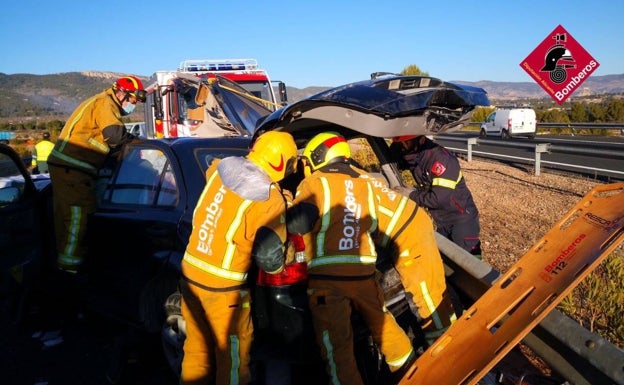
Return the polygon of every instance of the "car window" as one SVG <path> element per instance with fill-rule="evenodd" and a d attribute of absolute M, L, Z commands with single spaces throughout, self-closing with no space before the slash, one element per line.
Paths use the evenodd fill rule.
<path fill-rule="evenodd" d="M 1 185 L 0 181 L 0 207 L 10 203 L 17 202 L 20 198 L 22 194 L 22 190 L 18 187 L 12 186 L 7 186 Z"/>
<path fill-rule="evenodd" d="M 357 167 L 373 176 L 387 185 L 389 185 L 388 181 L 385 176 L 381 172 L 380 163 L 369 143 L 365 138 L 356 138 L 348 140 L 352 155 L 351 157 L 352 163 Z"/>
<path fill-rule="evenodd" d="M 372 149 L 369 144 L 365 139 L 361 138 L 356 138 L 348 140 L 348 142 L 350 147 L 352 160 L 357 167 L 370 173 L 378 173 L 380 169 L 379 162 L 376 157 Z"/>
<path fill-rule="evenodd" d="M 158 149 L 152 148 L 132 147 L 124 156 L 117 174 L 107 187 L 104 200 L 111 203 L 150 206 L 173 206 L 177 204 L 179 196 L 178 184 L 170 162 L 165 154 Z"/>
<path fill-rule="evenodd" d="M 177 102 L 177 105 L 171 105 L 170 108 L 177 113 L 173 114 L 178 116 L 178 122 L 181 123 L 187 120 L 188 111 L 200 107 L 196 104 L 195 99 L 197 92 L 197 85 L 193 82 L 183 79 L 176 79 L 174 88 L 180 96 L 179 98 L 172 98 L 171 100 L 172 104 Z"/>
<path fill-rule="evenodd" d="M 202 173 L 205 173 L 212 163 L 217 159 L 222 159 L 227 157 L 236 156 L 245 156 L 247 153 L 247 151 L 242 149 L 223 149 L 205 148 L 201 148 L 196 150 L 196 158 L 202 170 Z"/>
<path fill-rule="evenodd" d="M 0 178 L 6 178 L 16 176 L 20 176 L 21 173 L 15 162 L 6 154 L 2 153 L 0 156 Z"/>
<path fill-rule="evenodd" d="M 7 154 L 0 154 L 0 205 L 16 202 L 20 199 L 23 194 L 24 188 L 24 179 L 19 169 L 14 161 Z"/>
<path fill-rule="evenodd" d="M 390 186 L 391 184 L 382 170 L 381 163 L 371 146 L 370 142 L 367 139 L 359 137 L 361 138 L 353 138 L 348 140 L 351 151 L 351 159 L 355 166 L 365 171 L 378 180 L 383 181 L 386 185 Z M 399 173 L 398 178 L 400 178 L 405 185 L 410 185 L 414 186 L 415 182 L 409 169 L 402 169 L 400 168 L 395 171 Z M 386 139 L 385 141 L 387 146 L 391 145 L 391 139 Z M 399 159 L 395 159 L 394 161 L 399 161 Z M 389 172 L 387 168 L 385 172 Z"/>
<path fill-rule="evenodd" d="M 178 200 L 178 189 L 176 180 L 175 175 L 172 169 L 170 162 L 166 162 L 162 174 L 162 181 L 156 204 L 159 206 L 173 206 L 177 204 Z"/>

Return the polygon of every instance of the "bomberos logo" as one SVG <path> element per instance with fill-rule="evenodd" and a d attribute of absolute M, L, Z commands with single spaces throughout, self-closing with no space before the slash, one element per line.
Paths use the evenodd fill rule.
<path fill-rule="evenodd" d="M 559 24 L 528 56 L 519 64 L 558 104 L 562 104 L 599 66 L 598 62 Z"/>
<path fill-rule="evenodd" d="M 360 224 L 359 224 L 361 213 L 361 209 L 360 205 L 357 201 L 353 192 L 354 185 L 352 180 L 345 180 L 345 199 L 344 201 L 345 205 L 343 213 L 343 221 L 342 219 L 343 228 L 342 235 L 338 243 L 339 250 L 343 251 L 347 250 L 351 250 L 359 247 L 358 237 L 360 230 Z"/>

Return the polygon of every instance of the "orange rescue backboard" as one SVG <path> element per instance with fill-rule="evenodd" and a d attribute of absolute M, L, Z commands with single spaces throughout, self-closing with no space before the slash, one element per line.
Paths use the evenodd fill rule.
<path fill-rule="evenodd" d="M 596 187 L 579 202 L 503 276 L 480 298 L 430 347 L 414 363 L 398 384 L 472 385 L 476 383 L 483 377 L 523 338 L 588 274 L 624 240 L 624 182 Z"/>

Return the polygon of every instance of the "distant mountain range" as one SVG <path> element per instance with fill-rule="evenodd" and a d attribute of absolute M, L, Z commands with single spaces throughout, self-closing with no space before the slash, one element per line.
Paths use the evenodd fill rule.
<path fill-rule="evenodd" d="M 77 106 L 80 102 L 94 94 L 110 86 L 114 80 L 122 74 L 108 72 L 70 72 L 46 75 L 18 74 L 8 75 L 0 72 L 0 118 L 11 118 L 35 116 L 52 116 L 67 117 Z M 489 81 L 469 82 L 457 80 L 452 82 L 480 87 L 486 90 L 493 104 L 500 100 L 537 99 L 551 99 L 535 82 L 499 82 Z M 590 76 L 573 96 L 585 96 L 611 94 L 624 94 L 624 74 L 617 75 Z M 301 89 L 287 86 L 288 100 L 294 102 L 329 88 L 312 86 Z M 146 76 L 139 76 L 146 85 L 150 83 L 150 78 Z"/>
<path fill-rule="evenodd" d="M 491 102 L 524 99 L 545 99 L 550 100 L 550 96 L 536 83 L 532 82 L 498 82 L 485 80 L 476 82 L 471 82 L 459 80 L 450 80 L 454 83 L 474 86 L 482 88 L 487 92 Z M 624 74 L 617 75 L 590 76 L 572 96 L 585 96 L 611 94 L 624 94 Z M 307 87 L 303 89 L 299 89 L 287 87 L 289 95 L 289 100 L 293 101 L 301 99 L 328 88 L 326 87 Z"/>
<path fill-rule="evenodd" d="M 498 82 L 488 81 L 468 82 L 457 80 L 456 83 L 470 85 L 480 87 L 486 90 L 491 100 L 504 99 L 509 100 L 531 98 L 545 98 L 550 99 L 550 97 L 536 82 Z M 584 81 L 580 87 L 572 96 L 586 96 L 610 94 L 624 94 L 624 74 L 614 75 L 591 76 Z"/>

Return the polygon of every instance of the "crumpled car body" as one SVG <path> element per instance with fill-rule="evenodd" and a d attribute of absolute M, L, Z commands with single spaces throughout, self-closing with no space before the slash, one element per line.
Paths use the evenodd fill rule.
<path fill-rule="evenodd" d="M 309 137 L 324 129 L 328 124 L 337 125 L 372 136 L 388 138 L 403 135 L 428 135 L 455 130 L 468 120 L 476 107 L 489 105 L 489 100 L 485 91 L 480 88 L 446 82 L 435 78 L 418 76 L 391 76 L 352 83 L 323 91 L 278 110 L 267 117 L 257 127 L 256 132 L 284 127 L 290 132 L 299 132 Z"/>
<path fill-rule="evenodd" d="M 206 80 L 191 74 L 176 72 L 167 72 L 160 74 L 159 82 L 147 88 L 146 116 L 146 123 L 144 129 L 140 136 L 148 138 L 175 137 L 216 137 L 249 135 L 253 133 L 257 121 L 275 110 L 267 102 L 255 96 L 236 83 L 221 76 L 217 75 L 214 79 Z"/>

